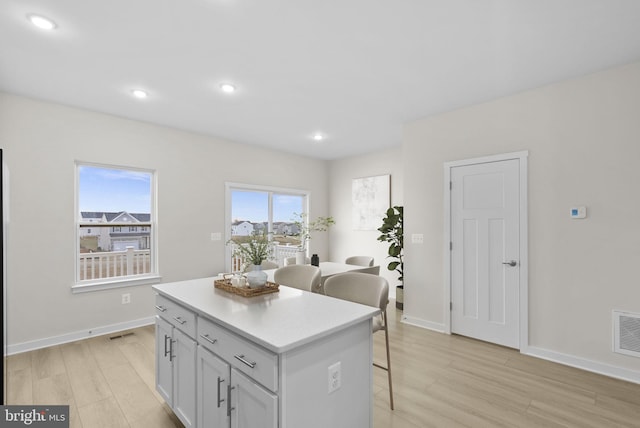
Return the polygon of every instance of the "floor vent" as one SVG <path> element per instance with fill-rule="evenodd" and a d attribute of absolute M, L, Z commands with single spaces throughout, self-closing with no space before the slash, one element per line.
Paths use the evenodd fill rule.
<path fill-rule="evenodd" d="M 614 323 L 614 352 L 634 356 L 640 358 L 640 314 L 636 314 L 618 311 L 613 311 Z"/>
<path fill-rule="evenodd" d="M 125 333 L 109 337 L 110 340 L 118 339 L 123 338 L 127 336 L 134 335 L 134 333 L 132 332 L 129 332 Z M 640 350 L 639 352 L 639 357 L 640 355 Z"/>

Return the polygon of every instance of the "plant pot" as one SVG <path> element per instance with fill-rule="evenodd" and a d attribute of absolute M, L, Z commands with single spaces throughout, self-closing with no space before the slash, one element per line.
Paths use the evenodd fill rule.
<path fill-rule="evenodd" d="M 401 285 L 396 287 L 396 308 L 400 310 L 404 310 L 403 309 L 404 294 L 403 285 Z"/>
<path fill-rule="evenodd" d="M 262 271 L 260 265 L 253 265 L 251 271 L 246 274 L 248 286 L 251 288 L 257 288 L 265 286 L 268 276 L 266 273 Z"/>
<path fill-rule="evenodd" d="M 306 252 L 304 251 L 297 251 L 296 254 L 296 264 L 301 265 L 307 264 L 306 263 Z"/>

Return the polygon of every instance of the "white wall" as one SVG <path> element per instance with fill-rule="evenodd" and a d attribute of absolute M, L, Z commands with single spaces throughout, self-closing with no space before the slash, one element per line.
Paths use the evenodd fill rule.
<path fill-rule="evenodd" d="M 330 185 L 329 198 L 331 215 L 336 219 L 336 225 L 330 229 L 330 261 L 343 261 L 346 257 L 354 255 L 369 255 L 375 257 L 375 263 L 381 266 L 380 272 L 389 282 L 391 295 L 395 296 L 395 286 L 399 285 L 397 272 L 388 271 L 386 267 L 390 261 L 387 257 L 388 244 L 377 241 L 379 231 L 360 231 L 352 229 L 352 179 L 387 174 L 391 174 L 391 206 L 403 205 L 403 188 L 402 147 L 398 147 L 361 156 L 346 158 L 332 161 L 329 165 L 329 177 Z"/>
<path fill-rule="evenodd" d="M 78 294 L 71 293 L 74 276 L 74 160 L 155 169 L 158 179 L 159 264 L 163 282 L 208 276 L 224 271 L 224 241 L 211 242 L 210 232 L 225 232 L 225 181 L 311 190 L 311 217 L 328 215 L 328 183 L 326 162 L 248 146 L 158 126 L 0 93 L 0 142 L 10 173 L 10 219 L 7 248 L 8 304 L 8 346 L 50 338 L 63 337 L 107 326 L 151 317 L 154 313 L 153 293 L 149 285 Z M 324 258 L 328 258 L 328 237 L 319 237 L 312 242 L 312 250 Z M 131 305 L 121 305 L 122 292 L 131 292 Z"/>
<path fill-rule="evenodd" d="M 529 342 L 531 352 L 578 365 L 610 372 L 620 368 L 640 374 L 640 359 L 612 353 L 612 310 L 617 309 L 640 313 L 640 288 L 637 268 L 640 263 L 640 192 L 640 62 L 634 64 L 563 82 L 484 104 L 413 122 L 405 127 L 404 166 L 405 234 L 425 233 L 425 245 L 405 245 L 405 315 L 435 325 L 444 323 L 443 292 L 443 162 L 524 150 L 529 150 Z M 587 205 L 588 217 L 584 220 L 570 220 L 569 207 Z"/>

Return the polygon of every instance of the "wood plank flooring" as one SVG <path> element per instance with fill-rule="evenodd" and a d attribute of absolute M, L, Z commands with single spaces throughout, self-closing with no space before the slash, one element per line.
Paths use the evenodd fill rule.
<path fill-rule="evenodd" d="M 513 350 L 458 336 L 449 336 L 399 323 L 401 312 L 393 309 L 393 302 L 389 306 L 391 352 L 394 387 L 395 411 L 390 411 L 386 372 L 374 367 L 374 428 L 476 427 L 640 427 L 640 386 L 522 355 Z M 7 404 L 70 404 L 71 427 L 85 428 L 114 427 L 150 428 L 183 427 L 156 392 L 154 380 L 154 326 L 148 326 L 132 330 L 133 334 L 110 340 L 108 335 L 6 357 L 7 377 Z M 373 341 L 376 362 L 385 363 L 384 333 L 377 332 Z"/>

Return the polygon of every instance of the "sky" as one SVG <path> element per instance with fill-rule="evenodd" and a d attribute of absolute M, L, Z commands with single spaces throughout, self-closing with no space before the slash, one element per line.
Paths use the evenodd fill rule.
<path fill-rule="evenodd" d="M 115 212 L 126 211 L 130 213 L 150 213 L 151 201 L 151 187 L 152 173 L 148 172 L 106 168 L 83 165 L 79 167 L 79 211 Z M 232 219 L 243 220 L 254 222 L 266 222 L 268 218 L 268 192 L 252 191 L 232 191 Z M 289 222 L 295 220 L 295 213 L 302 213 L 304 197 L 299 195 L 273 194 L 273 204 L 274 222 Z"/>
<path fill-rule="evenodd" d="M 232 220 L 243 220 L 253 222 L 266 222 L 268 219 L 268 192 L 248 191 L 232 191 Z M 303 209 L 302 205 L 304 197 L 296 195 L 273 194 L 273 222 L 289 222 L 295 220 L 294 213 L 301 213 Z"/>
<path fill-rule="evenodd" d="M 135 171 L 105 168 L 82 165 L 79 169 L 79 211 L 115 212 L 126 211 L 130 213 L 151 213 L 151 186 L 152 172 Z"/>

